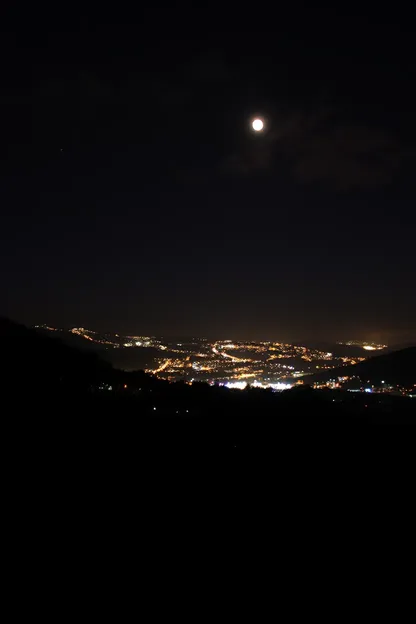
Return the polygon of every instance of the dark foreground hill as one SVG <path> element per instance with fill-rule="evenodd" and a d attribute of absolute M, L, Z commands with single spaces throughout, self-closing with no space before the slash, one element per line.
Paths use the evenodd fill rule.
<path fill-rule="evenodd" d="M 288 542 L 292 557 L 291 530 L 315 542 L 319 532 L 309 530 L 314 521 L 326 532 L 334 523 L 340 537 L 340 519 L 348 521 L 346 533 L 359 523 L 359 532 L 367 537 L 368 529 L 362 529 L 363 501 L 371 500 L 378 480 L 384 501 L 389 482 L 396 492 L 398 483 L 413 472 L 407 460 L 415 452 L 408 427 L 370 426 L 374 424 L 409 423 L 414 421 L 411 399 L 385 397 L 381 404 L 376 397 L 298 389 L 279 394 L 255 389 L 241 392 L 200 384 L 167 384 L 141 372 L 123 373 L 84 353 L 9 322 L 1 322 L 0 431 L 3 474 L 3 515 L 10 524 L 3 533 L 12 540 L 13 556 L 19 569 L 23 564 L 33 586 L 35 576 L 44 584 L 43 561 L 56 577 L 60 588 L 63 580 L 57 561 L 69 571 L 71 589 L 83 566 L 91 577 L 91 557 L 108 573 L 112 547 L 130 556 L 138 544 L 140 566 L 147 543 L 157 567 L 166 559 L 165 541 L 179 546 L 181 557 L 186 542 L 199 554 L 199 543 L 217 529 L 227 541 L 218 557 L 229 553 L 229 535 L 236 535 L 236 548 L 246 558 L 246 537 L 252 531 L 256 550 L 266 516 L 270 513 L 275 534 Z M 252 516 L 262 523 L 261 531 L 253 531 Z M 155 556 L 155 544 L 162 544 L 162 555 Z M 244 528 L 240 534 L 238 528 L 247 515 Z M 410 486 L 403 499 L 409 500 Z M 234 506 L 236 517 L 228 515 Z M 91 591 L 90 577 L 85 586 Z M 236 495 L 242 501 L 236 508 Z M 47 558 L 47 547 L 54 553 Z"/>
<path fill-rule="evenodd" d="M 1 376 L 2 424 L 3 434 L 8 426 L 16 427 L 32 451 L 47 446 L 49 452 L 65 451 L 72 453 L 98 453 L 123 461 L 126 453 L 130 457 L 163 448 L 175 453 L 182 449 L 261 449 L 284 455 L 290 454 L 291 444 L 303 453 L 316 455 L 319 448 L 338 448 L 349 439 L 360 440 L 366 427 L 373 424 L 411 424 L 415 422 L 416 402 L 411 398 L 314 390 L 300 387 L 281 393 L 255 389 L 240 391 L 198 383 L 191 385 L 161 381 L 140 371 L 128 373 L 115 369 L 95 355 L 73 349 L 55 339 L 44 336 L 8 321 L 0 321 L 0 336 L 2 365 Z"/>
<path fill-rule="evenodd" d="M 96 353 L 78 349 L 67 345 L 58 338 L 53 338 L 6 319 L 0 319 L 1 378 L 4 385 L 7 381 L 7 387 L 17 387 L 22 390 L 30 388 L 53 392 L 58 387 L 63 388 L 72 387 L 76 390 L 83 390 L 100 381 L 109 378 L 112 372 L 111 365 L 103 361 Z"/>
<path fill-rule="evenodd" d="M 160 354 L 158 350 L 152 347 L 145 347 L 126 349 L 121 349 L 108 347 L 96 341 L 93 342 L 68 330 L 61 330 L 53 331 L 44 327 L 36 327 L 36 333 L 45 337 L 57 339 L 63 344 L 78 350 L 92 354 L 96 354 L 100 359 L 112 365 L 113 367 L 129 371 L 143 369 L 152 368 L 155 360 Z"/>
<path fill-rule="evenodd" d="M 335 379 L 339 376 L 355 376 L 379 386 L 383 381 L 390 384 L 406 387 L 412 387 L 416 382 L 416 347 L 408 347 L 408 348 L 378 356 L 375 356 L 357 364 L 333 369 L 313 375 L 304 378 L 305 382 L 326 381 L 331 379 Z"/>

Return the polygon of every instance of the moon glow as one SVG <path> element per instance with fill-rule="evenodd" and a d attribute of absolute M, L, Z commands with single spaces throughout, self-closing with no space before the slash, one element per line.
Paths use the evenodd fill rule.
<path fill-rule="evenodd" d="M 258 132 L 264 129 L 264 124 L 262 120 L 258 118 L 257 118 L 252 121 L 252 127 L 254 131 Z"/>

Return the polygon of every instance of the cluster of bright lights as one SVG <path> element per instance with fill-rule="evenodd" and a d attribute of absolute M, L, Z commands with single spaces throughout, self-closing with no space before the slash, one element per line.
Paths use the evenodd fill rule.
<path fill-rule="evenodd" d="M 343 342 L 338 342 L 337 344 L 345 345 L 350 346 L 359 346 L 366 350 L 370 351 L 381 350 L 385 349 L 389 346 L 384 344 L 379 344 L 371 342 L 362 341 L 354 340 L 349 340 L 351 341 Z"/>
<path fill-rule="evenodd" d="M 170 357 L 154 359 L 152 368 L 147 368 L 146 372 L 171 381 L 190 378 L 192 374 L 197 374 L 195 381 L 202 381 L 214 384 L 221 380 L 220 385 L 229 388 L 243 390 L 249 384 L 255 388 L 269 388 L 275 391 L 282 391 L 292 387 L 294 378 L 310 374 L 315 370 L 325 370 L 348 364 L 354 364 L 369 357 L 336 357 L 333 353 L 321 351 L 304 346 L 275 342 L 243 342 L 232 340 L 219 340 L 215 341 L 195 339 L 185 342 L 166 342 L 153 336 L 120 336 L 116 334 L 101 334 L 81 327 L 73 328 L 69 331 L 89 341 L 110 346 L 114 348 L 141 347 L 152 347 L 168 353 Z M 351 341 L 343 344 L 356 345 L 367 351 L 374 351 L 387 347 L 371 342 Z M 346 379 L 332 382 L 320 382 L 313 387 L 341 387 Z M 284 360 L 297 358 L 296 365 L 280 363 Z M 46 329 L 58 331 L 48 326 L 42 326 Z M 304 362 L 312 363 L 307 367 Z M 171 357 L 176 352 L 177 357 Z"/>
<path fill-rule="evenodd" d="M 242 390 L 246 388 L 247 386 L 247 382 L 241 381 L 236 381 L 234 382 L 227 382 L 225 385 L 224 383 L 225 387 L 226 387 L 230 389 L 237 389 Z"/>
<path fill-rule="evenodd" d="M 252 387 L 257 388 L 265 389 L 270 388 L 276 391 L 281 391 L 289 389 L 293 386 L 293 384 L 285 383 L 263 383 L 256 380 L 252 383 Z M 232 381 L 224 384 L 224 386 L 230 389 L 236 389 L 243 390 L 248 386 L 247 382 L 241 381 Z"/>
<path fill-rule="evenodd" d="M 279 382 L 277 383 L 263 383 L 256 381 L 254 382 L 253 382 L 252 386 L 256 388 L 264 388 L 262 389 L 272 388 L 273 390 L 280 391 L 289 389 L 294 385 L 292 384 Z"/>
<path fill-rule="evenodd" d="M 94 332 L 87 330 L 86 330 L 83 328 L 74 328 L 70 330 L 72 334 L 78 335 L 88 340 L 93 341 L 93 338 L 89 335 L 90 333 L 93 334 Z"/>
<path fill-rule="evenodd" d="M 146 370 L 146 372 L 154 374 L 157 374 L 167 369 L 173 362 L 171 359 L 167 359 L 163 361 L 157 369 L 152 369 Z"/>

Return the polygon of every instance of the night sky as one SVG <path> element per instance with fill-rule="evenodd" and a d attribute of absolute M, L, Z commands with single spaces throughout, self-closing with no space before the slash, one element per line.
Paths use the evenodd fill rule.
<path fill-rule="evenodd" d="M 297 2 L 293 9 L 239 8 L 227 13 L 220 5 L 196 12 L 185 8 L 117 14 L 102 9 L 93 16 L 79 13 L 69 5 L 58 12 L 12 10 L 1 19 L 2 73 L 1 77 L 0 262 L 1 314 L 28 324 L 42 323 L 139 334 L 186 335 L 243 339 L 368 339 L 400 342 L 416 336 L 415 237 L 416 88 L 413 19 L 378 11 L 354 13 L 339 8 L 314 11 Z M 254 134 L 249 125 L 254 116 L 265 118 L 265 132 Z"/>

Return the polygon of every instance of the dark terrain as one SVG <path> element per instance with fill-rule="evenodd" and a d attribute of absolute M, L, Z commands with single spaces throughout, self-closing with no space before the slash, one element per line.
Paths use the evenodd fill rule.
<path fill-rule="evenodd" d="M 318 391 L 302 386 L 280 393 L 255 389 L 236 391 L 200 383 L 169 383 L 150 376 L 141 371 L 127 372 L 115 369 L 96 354 L 69 347 L 57 339 L 48 337 L 4 319 L 0 325 L 0 339 L 2 347 L 2 388 L 4 421 L 18 423 L 23 428 L 28 426 L 48 436 L 55 432 L 64 441 L 74 436 L 79 441 L 90 433 L 109 441 L 113 438 L 119 442 L 126 436 L 125 443 L 143 449 L 161 444 L 170 447 L 247 448 L 279 448 L 285 435 L 303 436 L 307 432 L 320 438 L 334 435 L 341 438 L 347 432 L 359 435 L 371 425 L 415 423 L 416 402 L 410 398 L 376 394 L 371 395 L 328 390 Z M 415 348 L 373 358 L 355 367 L 379 375 L 394 375 L 396 379 L 415 380 Z"/>
<path fill-rule="evenodd" d="M 339 376 L 356 376 L 374 384 L 379 385 L 386 379 L 392 384 L 398 384 L 404 386 L 409 387 L 415 383 L 416 375 L 416 347 L 409 347 L 396 351 L 371 357 L 364 361 L 357 364 L 337 368 L 306 377 L 304 378 L 313 381 L 326 381 L 331 379 L 335 379 Z"/>

